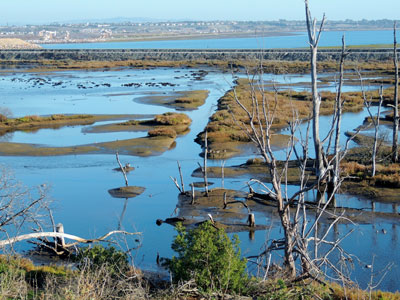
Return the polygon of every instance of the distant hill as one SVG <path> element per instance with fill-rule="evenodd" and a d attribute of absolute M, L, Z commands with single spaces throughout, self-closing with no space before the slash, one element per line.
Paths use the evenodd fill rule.
<path fill-rule="evenodd" d="M 0 38 L 0 49 L 38 49 L 43 48 L 38 45 L 27 42 L 20 39 L 14 38 Z"/>

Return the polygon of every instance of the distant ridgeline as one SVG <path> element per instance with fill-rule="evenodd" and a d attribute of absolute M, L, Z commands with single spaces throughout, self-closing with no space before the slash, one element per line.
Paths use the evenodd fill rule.
<path fill-rule="evenodd" d="M 234 60 L 254 60 L 262 58 L 265 60 L 286 61 L 309 61 L 311 52 L 307 49 L 278 49 L 264 50 L 244 49 L 236 50 L 232 49 L 226 50 L 221 50 L 171 49 L 82 49 L 78 50 L 74 49 L 53 50 L 43 49 L 32 49 L 4 50 L 0 49 L 0 60 L 12 61 L 19 60 L 27 61 L 46 60 L 65 60 L 88 61 L 116 61 L 139 60 L 190 61 L 213 60 L 233 61 Z M 393 49 L 375 49 L 362 48 L 358 49 L 348 49 L 349 54 L 345 58 L 349 61 L 386 61 L 392 59 L 393 53 Z M 318 60 L 323 61 L 338 61 L 340 57 L 340 49 L 333 48 L 329 49 L 319 49 L 318 56 Z"/>

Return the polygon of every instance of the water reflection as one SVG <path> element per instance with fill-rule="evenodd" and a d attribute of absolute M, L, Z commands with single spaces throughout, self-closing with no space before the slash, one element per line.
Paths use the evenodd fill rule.
<path fill-rule="evenodd" d="M 13 140 L 14 136 L 14 132 L 9 132 L 2 134 L 0 137 L 0 142 L 11 142 Z"/>

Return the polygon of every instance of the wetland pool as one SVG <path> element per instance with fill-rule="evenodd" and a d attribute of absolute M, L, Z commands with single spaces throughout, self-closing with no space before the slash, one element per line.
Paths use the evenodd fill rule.
<path fill-rule="evenodd" d="M 140 157 L 120 155 L 121 162 L 131 164 L 136 169 L 128 174 L 129 184 L 147 188 L 143 194 L 133 199 L 117 199 L 110 196 L 107 190 L 124 185 L 123 175 L 112 170 L 118 166 L 114 155 L 95 154 L 39 157 L 0 156 L 0 164 L 11 170 L 19 181 L 29 187 L 45 184 L 51 187 L 50 194 L 55 222 L 64 224 L 66 232 L 84 237 L 92 238 L 117 228 L 121 224 L 126 230 L 142 232 L 141 245 L 135 252 L 135 264 L 141 268 L 157 271 L 162 271 L 156 264 L 157 252 L 162 257 L 171 257 L 173 253 L 170 246 L 175 233 L 173 227 L 166 224 L 158 227 L 154 221 L 173 216 L 178 200 L 178 191 L 169 177 L 178 177 L 177 160 L 181 163 L 187 190 L 189 183 L 198 180 L 190 177 L 201 161 L 201 147 L 193 141 L 207 124 L 208 119 L 216 109 L 217 101 L 232 87 L 232 76 L 213 69 L 206 69 L 207 73 L 200 79 L 194 77 L 198 69 L 180 69 L 164 68 L 148 70 L 123 68 L 114 70 L 49 72 L 45 73 L 5 73 L 0 80 L 1 91 L 0 106 L 9 108 L 15 117 L 27 115 L 74 114 L 159 114 L 175 110 L 163 106 L 146 104 L 135 99 L 154 94 L 193 90 L 209 90 L 209 95 L 205 104 L 193 111 L 184 111 L 192 120 L 190 132 L 177 138 L 175 147 L 158 156 Z M 343 248 L 357 256 L 360 261 L 356 263 L 351 278 L 365 288 L 371 278 L 371 270 L 364 267 L 374 260 L 375 268 L 382 269 L 390 262 L 400 262 L 400 225 L 392 220 L 378 219 L 372 223 L 359 225 L 339 224 L 332 235 L 343 236 L 350 228 L 355 230 L 349 238 L 343 241 Z M 35 132 L 14 132 L 1 137 L 2 141 L 41 144 L 56 146 L 83 144 L 145 136 L 146 132 L 85 133 L 84 126 L 74 126 L 57 129 L 42 129 Z M 256 231 L 254 237 L 250 237 L 248 232 L 239 232 L 243 255 L 249 256 L 261 253 L 266 239 L 279 238 L 282 234 L 278 225 L 270 229 Z M 343 133 L 360 125 L 368 113 L 364 111 L 357 113 L 344 113 L 343 118 Z M 379 288 L 392 291 L 399 290 L 400 270 L 396 265 L 382 282 Z M 357 208 L 371 207 L 371 201 L 347 196 L 339 197 L 340 205 Z M 250 179 L 250 174 L 235 178 L 225 178 L 224 187 L 247 191 L 246 181 Z M 266 212 L 256 212 L 256 222 L 264 225 L 275 224 L 279 221 Z M 243 156 L 226 160 L 226 166 L 242 164 L 255 153 L 248 153 Z M 293 75 L 293 80 L 288 80 L 288 75 L 278 79 L 285 83 L 307 81 L 307 75 Z M 327 132 L 331 117 L 325 115 L 321 120 L 321 135 Z M 391 213 L 393 205 L 376 203 L 375 210 Z M 221 187 L 221 179 L 213 177 L 214 187 Z M 209 161 L 210 166 L 220 166 L 222 161 Z M 276 151 L 278 158 L 284 157 L 285 150 Z M 27 244 L 20 244 L 21 249 L 26 249 Z M 348 85 L 347 90 L 358 88 Z M 131 82 L 138 85 L 128 87 Z M 250 263 L 249 269 L 255 269 Z M 302 130 L 307 126 L 301 124 Z M 202 218 L 207 218 L 206 212 Z"/>

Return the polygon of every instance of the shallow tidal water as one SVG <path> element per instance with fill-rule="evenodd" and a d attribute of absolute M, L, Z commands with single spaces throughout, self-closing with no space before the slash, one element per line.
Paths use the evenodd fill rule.
<path fill-rule="evenodd" d="M 15 116 L 34 115 L 44 115 L 60 113 L 111 114 L 160 114 L 174 109 L 138 103 L 135 99 L 154 93 L 170 93 L 177 91 L 208 89 L 210 93 L 206 103 L 197 110 L 186 112 L 193 121 L 189 133 L 176 139 L 176 147 L 159 156 L 147 157 L 119 156 L 123 164 L 128 162 L 137 169 L 128 174 L 129 184 L 145 187 L 146 191 L 138 197 L 129 200 L 112 198 L 108 193 L 109 189 L 124 186 L 123 176 L 111 169 L 118 167 L 114 155 L 91 155 L 43 157 L 0 157 L 0 163 L 13 171 L 16 178 L 29 187 L 45 183 L 51 187 L 50 196 L 54 199 L 52 205 L 55 222 L 64 224 L 66 232 L 88 238 L 96 237 L 121 226 L 127 230 L 141 232 L 140 247 L 136 250 L 134 263 L 139 267 L 152 270 L 160 270 L 156 264 L 157 252 L 162 257 L 171 257 L 173 253 L 170 247 L 174 234 L 174 228 L 166 224 L 159 227 L 155 224 L 156 218 L 164 219 L 174 215 L 177 202 L 178 191 L 169 177 L 178 177 L 177 160 L 181 163 L 187 190 L 189 183 L 198 180 L 189 176 L 202 160 L 199 154 L 202 148 L 192 140 L 203 130 L 209 118 L 216 108 L 217 101 L 232 85 L 232 76 L 207 68 L 208 74 L 201 80 L 194 80 L 196 69 L 153 69 L 143 70 L 124 68 L 105 71 L 74 71 L 43 73 L 26 73 L 4 74 L 0 80 L 0 87 L 3 92 L 0 101 L 0 106 L 9 108 Z M 365 288 L 371 278 L 371 270 L 364 267 L 374 260 L 375 268 L 382 269 L 390 262 L 400 262 L 399 224 L 378 220 L 372 225 L 338 225 L 332 235 L 342 236 L 349 230 L 354 229 L 353 235 L 343 241 L 343 248 L 357 256 L 360 262 L 356 262 L 351 278 Z M 93 134 L 82 132 L 83 125 L 57 129 L 43 129 L 33 133 L 18 132 L 1 137 L 3 141 L 32 143 L 60 146 L 83 144 L 144 136 L 146 132 Z M 239 233 L 243 255 L 250 256 L 260 253 L 266 240 L 281 237 L 280 227 L 274 226 L 269 230 L 256 231 L 254 239 L 250 238 L 248 232 Z M 392 291 L 400 290 L 397 279 L 400 275 L 400 270 L 396 265 L 386 276 L 379 288 Z M 364 111 L 359 113 L 346 113 L 343 117 L 343 126 L 349 131 L 360 125 L 368 113 Z M 339 205 L 357 208 L 371 208 L 371 201 L 346 196 L 339 199 Z M 246 182 L 251 176 L 232 179 L 226 178 L 224 183 L 226 188 L 247 190 Z M 279 221 L 266 214 L 258 211 L 255 222 L 266 225 Z M 225 166 L 242 164 L 250 157 L 254 157 L 255 153 L 249 153 L 245 156 L 228 159 Z M 293 75 L 291 79 L 274 77 L 285 83 L 302 82 L 307 81 L 307 76 Z M 321 118 L 321 135 L 327 132 L 331 117 Z M 376 203 L 375 209 L 386 212 L 393 209 L 393 205 Z M 138 88 L 122 86 L 132 82 L 141 84 Z M 221 186 L 221 179 L 209 179 L 215 183 L 213 187 Z M 220 166 L 222 161 L 210 161 L 209 165 Z M 277 157 L 284 157 L 285 151 L 276 151 Z M 163 82 L 170 82 L 174 86 L 161 86 Z M 139 244 L 130 240 L 131 247 Z M 249 269 L 255 271 L 250 262 Z M 20 246 L 26 250 L 26 245 Z"/>

